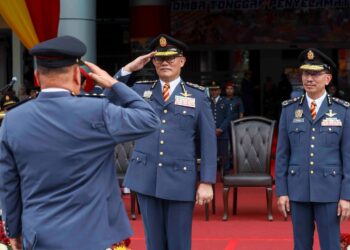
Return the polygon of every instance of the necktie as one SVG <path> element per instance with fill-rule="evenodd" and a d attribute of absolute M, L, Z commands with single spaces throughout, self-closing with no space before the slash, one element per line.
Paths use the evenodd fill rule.
<path fill-rule="evenodd" d="M 169 100 L 170 94 L 170 87 L 169 83 L 165 83 L 163 87 L 163 96 L 164 102 L 167 102 Z"/>
<path fill-rule="evenodd" d="M 315 120 L 316 116 L 316 106 L 317 106 L 315 101 L 312 101 L 311 104 L 310 110 L 312 119 Z"/>

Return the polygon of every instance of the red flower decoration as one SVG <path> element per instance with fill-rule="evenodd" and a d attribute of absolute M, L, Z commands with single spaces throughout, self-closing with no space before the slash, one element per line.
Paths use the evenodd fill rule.
<path fill-rule="evenodd" d="M 350 234 L 348 233 L 344 233 L 342 234 L 341 235 L 340 240 L 341 250 L 346 250 L 349 245 L 350 247 Z"/>
<path fill-rule="evenodd" d="M 8 237 L 6 235 L 4 230 L 4 226 L 2 221 L 0 219 L 0 243 L 5 244 L 5 245 L 10 246 L 10 241 Z"/>
<path fill-rule="evenodd" d="M 131 241 L 129 238 L 113 245 L 111 249 L 114 250 L 132 250 L 129 247 L 131 243 Z"/>

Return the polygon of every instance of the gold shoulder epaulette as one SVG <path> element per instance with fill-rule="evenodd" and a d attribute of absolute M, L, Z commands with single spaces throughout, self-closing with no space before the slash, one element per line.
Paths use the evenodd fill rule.
<path fill-rule="evenodd" d="M 135 84 L 153 84 L 158 80 L 144 80 L 142 81 L 136 81 Z"/>
<path fill-rule="evenodd" d="M 350 103 L 341 99 L 334 97 L 333 96 L 332 100 L 337 103 L 345 107 L 345 108 L 349 108 L 350 107 Z"/>
<path fill-rule="evenodd" d="M 89 93 L 85 93 L 87 94 L 80 94 L 75 96 L 80 97 L 91 97 L 99 98 L 103 98 L 107 97 L 103 94 Z"/>
<path fill-rule="evenodd" d="M 297 97 L 287 100 L 283 101 L 282 103 L 282 107 L 285 107 L 289 105 L 298 101 L 298 99 L 299 101 L 301 97 Z"/>
<path fill-rule="evenodd" d="M 185 84 L 189 86 L 197 89 L 203 91 L 205 90 L 205 87 L 201 86 L 200 85 L 189 82 L 185 82 L 187 83 Z"/>
<path fill-rule="evenodd" d="M 9 111 L 17 107 L 18 107 L 23 104 L 31 100 L 33 100 L 33 98 L 28 98 L 23 100 L 19 102 L 18 102 L 13 105 L 10 106 L 6 108 L 6 111 Z"/>

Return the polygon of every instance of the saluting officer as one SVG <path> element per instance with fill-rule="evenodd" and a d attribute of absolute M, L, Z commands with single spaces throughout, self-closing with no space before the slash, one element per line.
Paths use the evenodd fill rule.
<path fill-rule="evenodd" d="M 91 70 L 90 76 L 101 86 L 110 90 L 120 102 L 120 106 L 113 104 L 106 98 L 78 96 L 80 89 L 80 73 L 78 63 L 87 50 L 85 44 L 72 36 L 62 36 L 41 43 L 33 47 L 30 52 L 36 58 L 37 66 L 35 73 L 42 90 L 37 97 L 13 108 L 7 113 L 0 130 L 0 192 L 5 228 L 14 250 L 30 249 L 43 250 L 53 249 L 58 250 L 69 250 L 86 249 L 90 250 L 105 249 L 118 242 L 127 238 L 132 234 L 128 218 L 121 199 L 114 163 L 114 148 L 116 144 L 146 136 L 157 129 L 160 122 L 150 105 L 124 84 L 117 81 L 103 70 L 91 63 L 86 63 Z"/>
<path fill-rule="evenodd" d="M 220 86 L 214 80 L 209 87 L 211 100 L 211 107 L 216 126 L 217 146 L 217 153 L 218 157 L 220 157 L 224 175 L 229 174 L 230 166 L 228 157 L 229 153 L 228 151 L 229 141 L 229 130 L 231 118 L 231 111 L 229 103 L 225 97 L 220 96 L 221 90 Z"/>
<path fill-rule="evenodd" d="M 157 131 L 146 137 L 137 141 L 126 175 L 125 186 L 137 192 L 145 230 L 147 249 L 152 250 L 186 250 L 191 249 L 191 238 L 192 216 L 195 201 L 199 204 L 209 203 L 213 197 L 212 185 L 216 180 L 216 144 L 214 120 L 211 113 L 209 99 L 205 94 L 203 87 L 184 81 L 180 76 L 180 72 L 186 61 L 184 54 L 187 47 L 184 43 L 164 34 L 162 34 L 153 40 L 150 46 L 155 51 L 143 56 L 139 57 L 124 67 L 117 73 L 116 77 L 121 79 L 142 68 L 151 60 L 156 70 L 159 79 L 152 82 L 136 82 L 133 88 L 138 93 L 154 108 L 161 121 L 161 126 Z M 197 188 L 197 174 L 195 140 L 197 134 L 201 139 L 201 158 L 199 184 Z"/>
<path fill-rule="evenodd" d="M 276 190 L 279 210 L 287 217 L 287 212 L 291 211 L 294 236 L 294 249 L 312 249 L 314 229 L 316 222 L 320 245 L 322 250 L 340 250 L 340 220 L 348 220 L 350 209 L 350 156 L 349 152 L 350 144 L 350 122 L 349 103 L 337 98 L 333 98 L 326 93 L 325 88 L 332 80 L 332 74 L 336 67 L 333 61 L 319 50 L 311 48 L 303 51 L 299 57 L 301 64 L 300 68 L 303 85 L 306 92 L 303 96 L 282 102 L 282 112 L 280 120 L 276 165 Z"/>

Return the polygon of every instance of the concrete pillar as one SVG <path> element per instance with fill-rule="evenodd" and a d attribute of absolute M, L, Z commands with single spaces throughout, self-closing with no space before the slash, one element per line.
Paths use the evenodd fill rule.
<path fill-rule="evenodd" d="M 6 41 L 2 40 L 0 40 L 0 77 L 0 88 L 7 84 L 7 67 L 8 67 L 6 59 L 7 55 L 7 46 Z"/>
<path fill-rule="evenodd" d="M 87 52 L 83 58 L 86 60 L 96 63 L 96 0 L 60 0 L 60 18 L 58 36 L 69 35 L 76 37 L 81 40 L 86 44 L 87 48 Z"/>
<path fill-rule="evenodd" d="M 13 88 L 13 90 L 18 94 L 18 90 L 23 82 L 23 46 L 21 42 L 17 36 L 13 31 L 12 33 L 12 64 L 13 72 L 11 78 L 14 76 L 17 78 L 17 81 Z"/>

